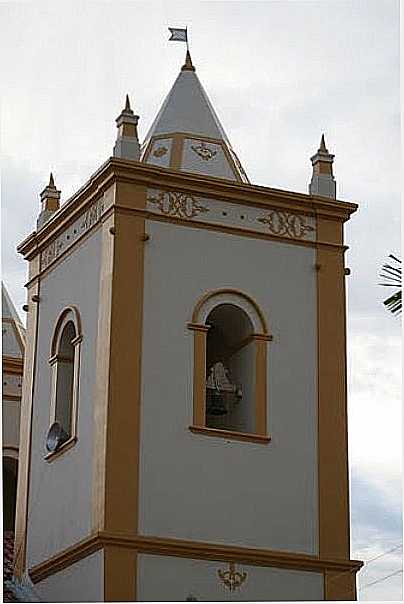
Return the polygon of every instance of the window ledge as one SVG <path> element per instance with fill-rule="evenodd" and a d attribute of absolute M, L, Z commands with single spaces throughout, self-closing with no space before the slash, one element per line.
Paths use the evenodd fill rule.
<path fill-rule="evenodd" d="M 208 436 L 219 437 L 221 438 L 234 440 L 252 442 L 260 444 L 267 444 L 271 441 L 271 437 L 252 433 L 248 433 L 205 427 L 207 426 L 200 426 L 190 425 L 189 430 L 194 433 L 201 434 Z"/>
<path fill-rule="evenodd" d="M 47 462 L 51 462 L 52 461 L 56 458 L 60 456 L 75 445 L 77 441 L 77 437 L 73 436 L 75 437 L 70 437 L 62 446 L 55 451 L 52 451 L 46 454 L 44 458 Z"/>

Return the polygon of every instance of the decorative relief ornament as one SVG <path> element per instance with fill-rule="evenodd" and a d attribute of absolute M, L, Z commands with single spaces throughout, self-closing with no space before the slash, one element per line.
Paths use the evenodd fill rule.
<path fill-rule="evenodd" d="M 168 192 L 160 191 L 157 195 L 148 197 L 148 202 L 157 206 L 161 213 L 168 216 L 183 218 L 192 218 L 201 213 L 209 212 L 209 209 L 201 205 L 191 196 L 181 192 Z"/>
<path fill-rule="evenodd" d="M 240 572 L 235 570 L 235 563 L 231 562 L 229 564 L 229 569 L 224 571 L 225 570 L 218 569 L 217 573 L 221 581 L 224 585 L 229 591 L 234 591 L 240 588 L 242 584 L 246 581 L 247 577 L 247 572 Z"/>
<path fill-rule="evenodd" d="M 271 210 L 265 217 L 257 218 L 257 221 L 267 225 L 268 229 L 272 234 L 280 236 L 287 236 L 299 239 L 304 238 L 307 233 L 316 229 L 306 222 L 303 216 L 283 211 Z"/>
<path fill-rule="evenodd" d="M 94 224 L 98 221 L 101 216 L 102 212 L 104 208 L 103 203 L 103 199 L 101 199 L 94 203 L 84 215 L 83 219 L 80 226 L 82 230 L 86 230 L 90 228 Z"/>
<path fill-rule="evenodd" d="M 67 249 L 84 233 L 91 228 L 94 224 L 98 222 L 104 209 L 104 199 L 99 199 L 83 214 L 73 223 L 72 227 L 63 233 L 56 239 L 51 242 L 41 255 L 41 268 L 44 269 Z"/>
<path fill-rule="evenodd" d="M 217 151 L 214 150 L 210 148 L 203 141 L 202 140 L 198 146 L 193 146 L 192 144 L 191 148 L 194 152 L 204 160 L 208 161 L 217 155 Z"/>
<path fill-rule="evenodd" d="M 168 149 L 166 147 L 162 146 L 158 147 L 153 151 L 153 156 L 158 157 L 158 158 L 163 156 L 167 153 Z"/>

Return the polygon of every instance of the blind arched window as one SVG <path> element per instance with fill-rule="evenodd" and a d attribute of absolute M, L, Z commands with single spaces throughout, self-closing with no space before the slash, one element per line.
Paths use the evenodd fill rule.
<path fill-rule="evenodd" d="M 65 435 L 63 445 L 58 450 L 76 442 L 77 418 L 77 412 L 79 385 L 80 348 L 82 338 L 80 317 L 78 311 L 75 307 L 68 307 L 62 312 L 57 321 L 52 340 L 50 362 L 52 374 L 52 386 L 50 412 L 50 426 L 56 422 L 61 426 Z M 55 452 L 55 450 L 46 457 L 51 458 Z"/>

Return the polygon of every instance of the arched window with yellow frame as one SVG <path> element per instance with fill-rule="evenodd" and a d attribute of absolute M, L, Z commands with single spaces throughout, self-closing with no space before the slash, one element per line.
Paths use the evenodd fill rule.
<path fill-rule="evenodd" d="M 76 307 L 71 306 L 64 309 L 57 320 L 52 339 L 49 363 L 51 368 L 50 426 L 56 426 L 58 430 L 58 440 L 50 447 L 48 446 L 50 430 L 48 434 L 47 448 L 49 452 L 47 458 L 51 458 L 56 452 L 74 444 L 77 438 L 77 416 L 79 385 L 80 353 L 80 348 L 82 337 L 80 316 Z"/>
<path fill-rule="evenodd" d="M 191 431 L 209 435 L 264 443 L 269 442 L 267 410 L 267 351 L 268 343 L 272 338 L 268 331 L 266 320 L 258 305 L 249 295 L 234 289 L 220 289 L 206 294 L 196 304 L 188 327 L 194 335 L 193 410 L 193 423 L 190 427 Z"/>

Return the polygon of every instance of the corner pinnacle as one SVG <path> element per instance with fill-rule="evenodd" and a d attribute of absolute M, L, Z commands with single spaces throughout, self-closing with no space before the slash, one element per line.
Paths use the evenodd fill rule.
<path fill-rule="evenodd" d="M 325 142 L 324 134 L 322 134 L 320 145 L 319 151 L 321 151 L 325 153 L 328 153 L 328 151 L 326 147 Z"/>
<path fill-rule="evenodd" d="M 48 187 L 55 188 L 57 187 L 55 187 L 54 178 L 52 172 L 50 172 L 50 176 L 49 183 Z"/>
<path fill-rule="evenodd" d="M 195 67 L 193 66 L 191 56 L 189 50 L 188 51 L 187 49 L 185 62 L 181 69 L 181 71 L 195 71 Z"/>
<path fill-rule="evenodd" d="M 131 111 L 131 108 L 128 94 L 126 94 L 125 111 Z"/>

